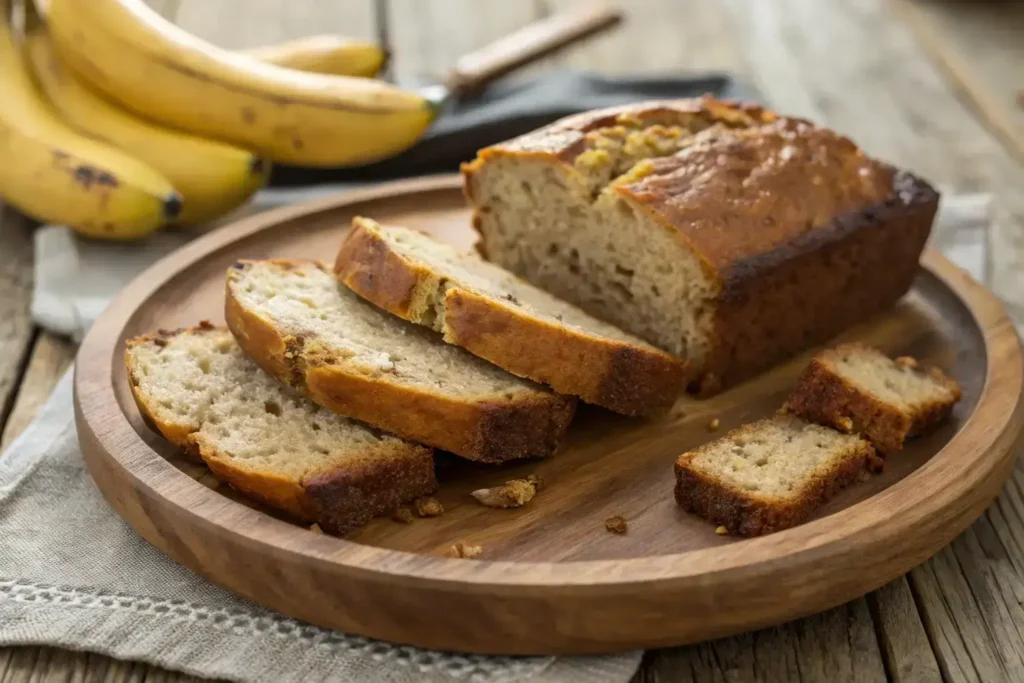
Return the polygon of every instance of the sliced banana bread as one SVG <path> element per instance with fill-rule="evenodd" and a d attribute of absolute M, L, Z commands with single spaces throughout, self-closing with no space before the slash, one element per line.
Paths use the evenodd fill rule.
<path fill-rule="evenodd" d="M 818 506 L 833 496 L 838 489 L 852 482 L 865 472 L 876 470 L 882 465 L 871 444 L 857 436 L 845 434 L 790 416 L 781 415 L 746 425 L 679 457 L 675 465 L 676 482 L 675 497 L 680 506 L 726 528 L 731 533 L 746 536 L 762 535 L 793 526 L 805 521 Z"/>
<path fill-rule="evenodd" d="M 901 450 L 906 438 L 925 433 L 948 416 L 961 397 L 961 389 L 958 383 L 937 368 L 923 369 L 914 358 L 905 357 L 892 360 L 878 349 L 862 344 L 847 344 L 822 352 L 813 359 L 785 404 L 786 411 L 845 432 L 856 432 L 869 439 L 881 453 L 888 455 Z"/>
<path fill-rule="evenodd" d="M 500 267 L 483 261 L 476 253 L 462 252 L 419 232 L 400 227 L 382 226 L 371 220 L 357 217 L 340 249 L 335 266 L 335 275 L 354 292 L 397 316 L 442 332 L 446 342 L 458 345 L 516 375 L 547 384 L 559 393 L 576 395 L 587 401 L 627 415 L 651 414 L 668 410 L 685 386 L 685 364 L 678 359 L 605 323 L 521 280 Z"/>
<path fill-rule="evenodd" d="M 431 450 L 379 432 L 363 424 L 331 413 L 299 396 L 262 371 L 245 355 L 227 330 L 204 324 L 194 328 L 139 337 L 127 341 L 126 362 L 131 390 L 144 417 L 171 442 L 203 460 L 214 474 L 236 489 L 305 522 L 314 522 L 332 533 L 345 533 L 377 515 L 392 513 L 399 505 L 437 489 Z"/>
<path fill-rule="evenodd" d="M 587 312 L 690 362 L 700 390 L 707 393 L 745 378 L 892 305 L 911 286 L 939 199 L 928 183 L 867 156 L 849 140 L 829 130 L 755 106 L 706 98 L 642 103 L 575 115 L 517 139 L 484 149 L 462 170 L 485 257 Z"/>
<path fill-rule="evenodd" d="M 462 349 L 445 343 L 437 333 L 393 316 L 365 301 L 339 283 L 324 264 L 306 261 L 240 261 L 228 270 L 225 319 L 240 345 L 263 369 L 328 409 L 368 423 L 408 439 L 447 450 L 470 459 L 495 462 L 518 458 L 547 456 L 555 451 L 571 420 L 577 399 L 556 394 L 548 389 L 512 375 Z"/>

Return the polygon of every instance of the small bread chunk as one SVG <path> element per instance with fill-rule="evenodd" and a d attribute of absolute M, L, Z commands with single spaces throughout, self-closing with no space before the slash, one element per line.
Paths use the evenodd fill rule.
<path fill-rule="evenodd" d="M 947 417 L 961 397 L 961 389 L 957 382 L 936 368 L 923 370 L 914 359 L 907 357 L 892 360 L 875 348 L 860 344 L 846 344 L 820 353 L 813 359 L 785 404 L 785 410 L 820 424 L 831 426 L 845 432 L 856 432 L 869 439 L 880 453 L 887 455 L 900 451 L 906 438 L 925 433 Z"/>
<path fill-rule="evenodd" d="M 396 226 L 382 226 L 371 219 L 356 217 L 334 264 L 337 277 L 354 292 L 397 316 L 441 332 L 447 342 L 462 347 L 512 373 L 551 386 L 556 392 L 578 396 L 585 401 L 628 415 L 644 415 L 668 411 L 687 381 L 685 362 L 529 284 L 500 267 L 482 260 L 476 252 L 464 252 L 418 232 Z"/>
<path fill-rule="evenodd" d="M 838 489 L 858 479 L 861 473 L 878 469 L 881 464 L 871 444 L 857 436 L 845 434 L 789 416 L 781 415 L 743 426 L 678 458 L 675 467 L 676 478 L 675 497 L 681 507 L 727 529 L 730 534 L 757 536 L 794 526 L 806 520 L 817 507 L 833 496 Z"/>
<path fill-rule="evenodd" d="M 331 411 L 366 422 L 404 438 L 440 448 L 472 460 L 495 462 L 518 458 L 547 456 L 554 452 L 570 423 L 577 399 L 558 395 L 541 386 L 512 375 L 462 349 L 445 343 L 438 334 L 393 316 L 368 303 L 340 284 L 324 265 L 309 261 L 272 260 L 268 261 L 240 261 L 227 271 L 226 322 L 243 349 L 266 371 Z"/>
<path fill-rule="evenodd" d="M 242 492 L 317 528 L 340 535 L 379 515 L 388 514 L 401 504 L 437 489 L 431 451 L 334 414 L 301 397 L 259 369 L 242 351 L 227 330 L 204 324 L 194 328 L 139 337 L 127 341 L 126 362 L 131 389 L 142 414 L 165 438 L 206 463 L 215 476 Z"/>

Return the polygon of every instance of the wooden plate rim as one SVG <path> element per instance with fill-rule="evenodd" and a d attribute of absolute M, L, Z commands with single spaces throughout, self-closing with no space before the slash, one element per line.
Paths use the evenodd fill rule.
<path fill-rule="evenodd" d="M 932 534 L 938 549 L 961 531 L 995 497 L 1013 462 L 1012 445 L 1019 440 L 1024 414 L 1021 397 L 1024 386 L 1024 363 L 1016 331 L 998 298 L 934 250 L 926 250 L 921 264 L 960 299 L 985 337 L 986 376 L 976 409 L 946 446 L 915 472 L 870 498 L 821 519 L 776 534 L 720 546 L 652 557 L 560 562 L 467 561 L 368 546 L 338 538 L 313 534 L 230 500 L 179 472 L 172 487 L 160 482 L 163 474 L 178 471 L 143 441 L 121 410 L 113 387 L 115 364 L 121 360 L 121 334 L 138 307 L 173 275 L 238 240 L 304 216 L 390 196 L 456 189 L 462 184 L 457 174 L 404 180 L 264 212 L 223 227 L 170 254 L 142 273 L 112 302 L 83 341 L 77 357 L 74 381 L 77 426 L 103 447 L 115 466 L 123 470 L 142 494 L 173 502 L 178 490 L 187 488 L 189 497 L 202 503 L 182 511 L 195 525 L 222 528 L 266 555 L 297 554 L 335 572 L 411 587 L 426 581 L 435 590 L 498 592 L 515 587 L 516 592 L 598 588 L 604 591 L 626 591 L 642 582 L 692 582 L 703 574 L 715 573 L 715 584 L 762 574 L 785 558 L 791 571 L 844 555 L 888 548 L 908 533 Z M 921 481 L 938 475 L 961 484 L 929 493 Z M 940 529 L 935 512 L 957 505 L 966 512 Z M 221 520 L 206 512 L 224 506 L 238 508 Z M 671 495 L 671 471 L 666 467 L 665 495 Z M 260 517 L 260 538 L 251 533 Z M 90 386 L 89 398 L 83 399 L 82 386 Z M 93 424 L 104 424 L 102 434 L 92 429 Z M 1000 358 L 998 369 L 991 361 Z"/>

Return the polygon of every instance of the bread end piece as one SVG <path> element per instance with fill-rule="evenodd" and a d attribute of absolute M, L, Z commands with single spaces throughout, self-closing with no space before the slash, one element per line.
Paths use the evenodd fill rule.
<path fill-rule="evenodd" d="M 903 449 L 905 439 L 926 433 L 949 416 L 962 394 L 959 384 L 937 368 L 922 369 L 913 358 L 890 359 L 877 349 L 863 344 L 846 344 L 821 352 L 809 363 L 783 408 L 788 412 L 842 431 L 863 434 L 883 455 L 891 455 Z"/>

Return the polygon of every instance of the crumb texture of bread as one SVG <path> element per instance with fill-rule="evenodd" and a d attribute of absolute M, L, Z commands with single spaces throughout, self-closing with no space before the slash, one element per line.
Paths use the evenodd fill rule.
<path fill-rule="evenodd" d="M 963 394 L 957 382 L 937 368 L 923 368 L 912 358 L 891 359 L 878 349 L 862 344 L 846 344 L 824 351 L 815 357 L 801 376 L 785 407 L 788 412 L 843 431 L 852 431 L 863 435 L 883 454 L 890 455 L 901 450 L 907 438 L 926 433 L 948 417 Z"/>
<path fill-rule="evenodd" d="M 331 411 L 358 419 L 407 439 L 443 449 L 470 459 L 496 462 L 517 458 L 546 456 L 555 451 L 573 416 L 575 400 L 513 375 L 441 339 L 435 332 L 400 319 L 365 301 L 338 282 L 327 267 L 312 261 L 240 261 L 228 270 L 226 305 L 227 324 L 244 350 L 266 371 Z"/>
<path fill-rule="evenodd" d="M 857 436 L 846 434 L 793 417 L 781 415 L 746 425 L 679 457 L 675 466 L 676 479 L 675 498 L 681 507 L 727 529 L 729 533 L 746 536 L 762 535 L 800 524 L 842 487 L 857 480 L 864 473 L 877 470 L 882 466 L 871 444 Z"/>
<path fill-rule="evenodd" d="M 708 394 L 745 378 L 888 307 L 909 289 L 937 207 L 938 195 L 927 183 L 868 157 L 849 140 L 829 130 L 752 105 L 709 98 L 650 102 L 575 115 L 517 139 L 481 150 L 473 162 L 463 165 L 465 186 L 485 257 L 567 302 L 691 363 L 696 388 Z"/>
<path fill-rule="evenodd" d="M 436 490 L 431 450 L 382 433 L 353 420 L 333 414 L 302 397 L 259 369 L 243 352 L 227 329 L 203 325 L 190 329 L 138 337 L 127 342 L 126 363 L 131 388 L 144 417 L 172 442 L 200 456 L 216 476 L 240 491 L 305 522 L 318 524 L 332 533 L 346 533 L 378 515 L 389 513 L 402 503 Z"/>
<path fill-rule="evenodd" d="M 658 413 L 669 409 L 686 384 L 685 364 L 677 358 L 590 315 L 469 252 L 462 252 L 425 234 L 397 226 L 383 226 L 370 219 L 357 217 L 339 252 L 334 273 L 350 290 L 399 317 L 439 331 L 446 341 L 462 347 L 516 375 L 549 385 L 559 393 L 576 395 L 586 401 L 629 415 Z"/>

